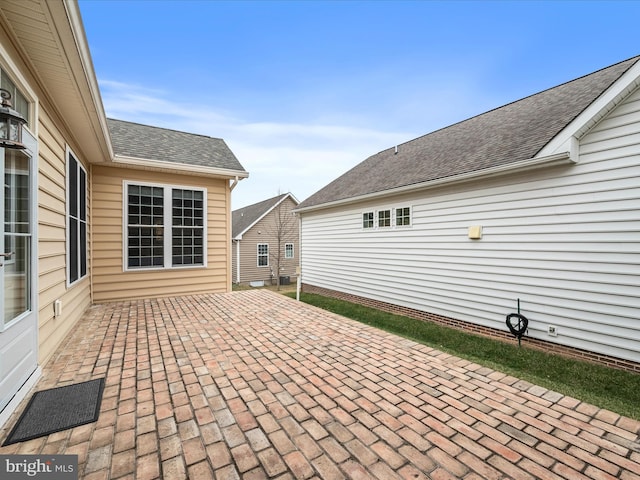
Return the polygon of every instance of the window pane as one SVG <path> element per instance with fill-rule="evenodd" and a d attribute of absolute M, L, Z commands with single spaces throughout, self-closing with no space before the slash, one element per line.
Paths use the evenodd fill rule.
<path fill-rule="evenodd" d="M 174 266 L 181 265 L 203 265 L 202 247 L 192 248 L 194 244 L 203 245 L 203 229 L 197 228 L 186 228 L 174 227 L 172 230 L 172 263 Z"/>
<path fill-rule="evenodd" d="M 80 222 L 79 249 L 80 247 L 80 277 L 84 277 L 87 272 L 87 227 L 86 222 Z"/>
<path fill-rule="evenodd" d="M 410 208 L 408 207 L 402 207 L 404 208 L 400 208 L 396 209 L 396 225 L 399 226 L 410 225 Z"/>
<path fill-rule="evenodd" d="M 172 194 L 172 225 L 177 226 L 204 226 L 203 192 L 195 190 L 173 189 Z"/>
<path fill-rule="evenodd" d="M 79 218 L 84 221 L 86 221 L 86 175 L 85 171 L 81 168 L 79 168 Z"/>
<path fill-rule="evenodd" d="M 163 235 L 164 235 L 162 226 L 152 228 L 137 226 L 128 226 L 128 250 L 127 248 L 128 257 L 127 265 L 130 267 L 149 266 L 163 266 L 164 262 Z"/>
<path fill-rule="evenodd" d="M 78 176 L 77 178 L 78 165 L 76 161 L 71 154 L 69 155 L 68 172 L 69 176 L 68 183 L 68 211 L 70 216 L 77 217 L 78 215 L 78 205 L 77 201 L 78 197 Z"/>
<path fill-rule="evenodd" d="M 78 220 L 70 217 L 69 222 L 70 231 L 69 234 L 69 250 L 68 254 L 69 268 L 69 283 L 73 283 L 74 281 L 78 280 L 79 276 L 78 271 Z"/>
<path fill-rule="evenodd" d="M 257 257 L 258 263 L 257 261 L 258 266 L 268 266 L 269 264 L 268 262 L 269 258 L 268 251 L 269 247 L 268 244 L 258 244 L 257 249 L 258 259 Z"/>
<path fill-rule="evenodd" d="M 363 214 L 363 228 L 373 228 L 373 212 L 367 212 Z"/>
<path fill-rule="evenodd" d="M 387 227 L 391 226 L 391 211 L 389 210 L 383 210 L 378 212 L 378 226 L 381 227 Z"/>

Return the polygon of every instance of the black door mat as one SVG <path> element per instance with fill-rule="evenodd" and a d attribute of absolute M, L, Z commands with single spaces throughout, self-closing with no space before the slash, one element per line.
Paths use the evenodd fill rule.
<path fill-rule="evenodd" d="M 96 421 L 98 419 L 104 386 L 104 377 L 86 382 L 36 392 L 32 397 L 27 406 L 9 435 L 5 441 L 4 446 L 33 439 Z"/>

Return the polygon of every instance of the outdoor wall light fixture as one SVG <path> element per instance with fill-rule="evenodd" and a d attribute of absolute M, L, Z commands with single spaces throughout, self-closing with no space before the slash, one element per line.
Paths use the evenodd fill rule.
<path fill-rule="evenodd" d="M 13 109 L 11 101 L 11 94 L 8 90 L 0 88 L 1 103 L 0 108 L 0 147 L 14 149 L 22 149 L 26 148 L 22 141 L 22 126 L 26 124 L 26 120 L 20 113 Z"/>

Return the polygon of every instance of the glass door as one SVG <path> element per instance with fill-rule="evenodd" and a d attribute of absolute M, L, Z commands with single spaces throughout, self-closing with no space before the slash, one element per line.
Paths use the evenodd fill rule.
<path fill-rule="evenodd" d="M 37 368 L 38 341 L 35 263 L 35 240 L 34 235 L 36 222 L 34 194 L 35 190 L 34 175 L 36 152 L 36 142 L 32 136 L 26 135 L 27 150 L 0 149 L 0 176 L 3 180 L 3 194 L 0 198 L 0 210 L 3 216 L 3 234 L 0 239 L 0 414 L 4 415 L 3 411 Z"/>
<path fill-rule="evenodd" d="M 4 235 L 3 256 L 0 260 L 2 264 L 3 289 L 4 295 L 3 322 L 2 331 L 30 311 L 31 275 L 30 269 L 31 261 L 31 232 L 30 209 L 30 173 L 29 158 L 21 150 L 5 150 L 4 171 Z"/>

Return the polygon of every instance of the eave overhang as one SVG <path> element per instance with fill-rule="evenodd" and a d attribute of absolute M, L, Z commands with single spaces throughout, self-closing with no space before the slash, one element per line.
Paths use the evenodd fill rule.
<path fill-rule="evenodd" d="M 44 92 L 48 103 L 54 107 L 56 123 L 63 126 L 74 143 L 74 147 L 84 160 L 90 163 L 109 162 L 113 155 L 101 98 L 79 9 L 78 2 L 71 0 L 50 1 L 46 0 L 1 0 L 0 5 L 0 14 L 6 21 L 7 28 L 14 40 L 17 51 L 35 79 L 39 90 Z"/>
<path fill-rule="evenodd" d="M 191 164 L 178 163 L 117 155 L 114 155 L 112 161 L 108 166 L 115 166 L 123 168 L 130 168 L 140 170 L 146 170 L 194 176 L 206 177 L 238 181 L 249 177 L 249 172 L 242 170 L 236 170 L 195 165 Z"/>

